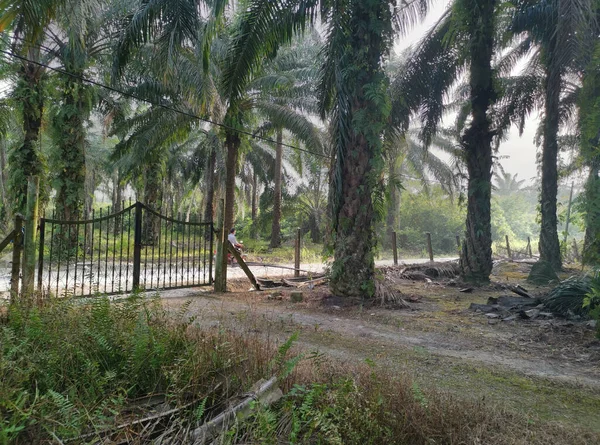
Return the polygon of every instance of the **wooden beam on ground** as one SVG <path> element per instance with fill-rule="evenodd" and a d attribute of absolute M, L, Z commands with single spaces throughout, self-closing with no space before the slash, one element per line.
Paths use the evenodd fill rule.
<path fill-rule="evenodd" d="M 226 244 L 229 251 L 234 257 L 242 269 L 246 274 L 249 279 L 256 290 L 261 290 L 259 285 L 254 275 L 251 271 L 237 250 L 227 240 Z"/>

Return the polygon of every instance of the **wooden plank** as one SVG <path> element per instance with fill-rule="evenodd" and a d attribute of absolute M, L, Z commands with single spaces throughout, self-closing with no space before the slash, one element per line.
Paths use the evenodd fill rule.
<path fill-rule="evenodd" d="M 227 241 L 226 243 L 229 251 L 234 257 L 253 285 L 256 290 L 261 290 L 259 285 L 255 277 L 237 250 Z"/>
<path fill-rule="evenodd" d="M 15 230 L 12 230 L 6 237 L 5 239 L 0 242 L 0 253 L 12 242 L 15 235 Z"/>

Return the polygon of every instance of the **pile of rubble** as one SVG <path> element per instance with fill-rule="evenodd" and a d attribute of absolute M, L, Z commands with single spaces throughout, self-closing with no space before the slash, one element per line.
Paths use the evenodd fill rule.
<path fill-rule="evenodd" d="M 472 303 L 469 308 L 470 310 L 484 314 L 488 319 L 488 324 L 494 324 L 503 321 L 513 321 L 519 319 L 527 320 L 544 319 L 553 319 L 554 315 L 546 309 L 539 298 L 518 297 L 510 296 L 502 296 L 498 297 L 489 297 L 487 304 L 480 304 Z"/>

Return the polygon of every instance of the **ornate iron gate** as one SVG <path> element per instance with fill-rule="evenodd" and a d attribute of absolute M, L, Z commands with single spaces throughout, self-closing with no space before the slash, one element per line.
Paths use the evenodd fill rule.
<path fill-rule="evenodd" d="M 130 292 L 135 289 L 155 290 L 213 285 L 213 223 L 186 221 L 164 216 L 141 203 L 137 202 L 115 213 L 92 212 L 92 219 L 77 221 L 63 221 L 52 218 L 41 218 L 40 226 L 37 286 L 39 292 L 61 296 L 89 296 L 97 294 L 114 294 Z"/>

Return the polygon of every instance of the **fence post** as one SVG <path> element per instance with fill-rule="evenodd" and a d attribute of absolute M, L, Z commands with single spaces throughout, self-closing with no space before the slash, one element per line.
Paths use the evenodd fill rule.
<path fill-rule="evenodd" d="M 37 291 L 40 299 L 43 295 L 43 275 L 44 253 L 45 229 L 45 217 L 40 218 L 39 235 L 39 249 L 38 264 Z"/>
<path fill-rule="evenodd" d="M 35 274 L 37 237 L 38 211 L 39 179 L 36 175 L 28 178 L 28 190 L 26 206 L 24 243 L 23 256 L 22 291 L 22 295 L 26 298 L 33 298 Z"/>
<path fill-rule="evenodd" d="M 505 235 L 507 251 L 508 256 L 511 261 L 512 259 L 512 255 L 510 246 L 509 239 L 508 235 Z"/>
<path fill-rule="evenodd" d="M 398 265 L 398 261 L 397 242 L 397 235 L 395 231 L 393 231 L 392 234 L 392 243 L 393 255 L 394 265 L 396 266 Z"/>
<path fill-rule="evenodd" d="M 133 290 L 135 291 L 139 289 L 140 283 L 141 261 L 142 235 L 142 204 L 136 201 L 135 206 L 134 238 L 133 279 Z"/>
<path fill-rule="evenodd" d="M 429 256 L 430 262 L 434 262 L 434 259 L 432 246 L 431 233 L 429 232 L 426 233 L 427 241 L 427 245 Z"/>
<path fill-rule="evenodd" d="M 527 237 L 528 241 L 527 248 L 530 259 L 533 255 L 532 254 L 531 244 L 531 240 L 529 236 Z"/>
<path fill-rule="evenodd" d="M 576 239 L 573 239 L 572 245 L 573 244 L 574 255 L 574 259 L 577 261 L 581 260 L 580 259 L 577 242 Z"/>
<path fill-rule="evenodd" d="M 21 251 L 23 247 L 23 236 L 22 232 L 23 224 L 23 218 L 21 214 L 16 214 L 14 223 L 15 227 L 15 233 L 13 241 L 12 270 L 11 268 L 11 300 L 14 301 L 18 298 L 19 292 L 19 285 L 21 265 Z"/>
<path fill-rule="evenodd" d="M 224 224 L 224 199 L 221 199 L 220 202 L 218 214 L 218 225 L 216 230 L 217 234 L 215 270 L 214 291 L 217 292 L 226 292 L 226 275 L 224 278 L 224 268 L 226 268 L 226 260 L 223 259 L 227 254 L 224 250 L 225 229 Z"/>
<path fill-rule="evenodd" d="M 572 205 L 573 196 L 574 182 L 572 182 L 568 204 L 568 205 L 565 228 L 564 239 L 565 248 L 567 243 L 569 231 L 570 218 Z"/>
<path fill-rule="evenodd" d="M 300 266 L 301 244 L 301 231 L 298 227 L 297 232 L 295 246 L 295 269 L 294 274 L 295 278 L 300 276 L 300 272 L 299 270 Z"/>

